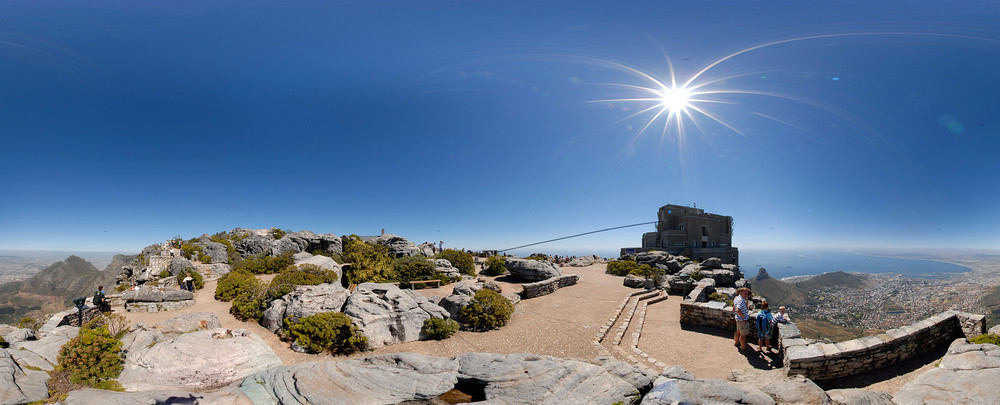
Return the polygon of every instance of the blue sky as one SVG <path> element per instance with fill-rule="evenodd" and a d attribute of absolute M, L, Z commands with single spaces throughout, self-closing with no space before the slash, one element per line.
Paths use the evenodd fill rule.
<path fill-rule="evenodd" d="M 1000 6 L 992 2 L 836 2 L 435 2 L 3 1 L 0 12 L 0 248 L 130 251 L 178 235 L 189 237 L 235 228 L 279 228 L 341 234 L 377 234 L 380 228 L 418 242 L 443 240 L 448 247 L 499 249 L 604 228 L 656 220 L 656 208 L 667 203 L 691 205 L 735 218 L 734 245 L 743 248 L 871 246 L 995 248 L 999 246 L 1000 102 Z M 700 75 L 701 91 L 743 91 L 702 96 L 691 103 L 727 125 L 690 109 L 699 126 L 687 119 L 684 134 L 658 120 L 639 134 L 650 114 L 627 118 L 653 103 L 600 101 L 649 95 L 620 85 L 652 86 L 624 65 L 669 83 L 668 56 L 678 77 L 685 78 L 725 56 L 776 41 L 786 41 L 736 54 Z M 638 244 L 645 225 L 527 249 L 557 253 L 608 252 Z"/>

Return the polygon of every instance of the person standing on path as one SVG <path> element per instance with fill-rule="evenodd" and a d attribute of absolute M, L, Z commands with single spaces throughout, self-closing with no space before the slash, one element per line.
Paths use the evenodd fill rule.
<path fill-rule="evenodd" d="M 735 346 L 739 347 L 740 352 L 746 350 L 746 338 L 750 331 L 749 318 L 749 312 L 747 304 L 749 297 L 749 289 L 743 287 L 737 290 L 737 295 L 734 301 L 734 316 L 736 323 L 736 331 L 734 335 Z"/>
<path fill-rule="evenodd" d="M 763 301 L 761 305 L 761 311 L 757 313 L 756 324 L 758 339 L 758 350 L 763 351 L 766 349 L 769 353 L 771 350 L 771 335 L 774 317 L 773 317 L 769 310 L 769 305 L 767 301 Z"/>

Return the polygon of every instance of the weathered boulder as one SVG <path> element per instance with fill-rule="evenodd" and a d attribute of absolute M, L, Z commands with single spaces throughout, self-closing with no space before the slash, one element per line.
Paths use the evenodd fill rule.
<path fill-rule="evenodd" d="M 540 281 L 555 277 L 562 275 L 561 269 L 556 265 L 548 261 L 508 258 L 505 262 L 505 266 L 511 275 L 528 281 Z"/>
<path fill-rule="evenodd" d="M 654 382 L 654 387 L 643 399 L 641 404 L 646 405 L 674 404 L 679 403 L 733 404 L 731 403 L 762 405 L 772 405 L 776 402 L 767 394 L 753 386 L 736 383 L 730 383 L 717 379 L 708 379 L 704 380 L 667 378 L 662 376 Z"/>
<path fill-rule="evenodd" d="M 210 257 L 211 263 L 227 263 L 229 258 L 228 256 L 227 247 L 221 243 L 211 241 L 209 235 L 203 235 L 196 244 L 197 245 L 202 247 L 202 251 L 206 256 Z"/>
<path fill-rule="evenodd" d="M 482 286 L 483 288 L 491 290 L 498 293 L 502 293 L 503 291 L 502 287 L 499 284 L 492 280 L 487 280 L 482 282 Z"/>
<path fill-rule="evenodd" d="M 194 298 L 193 292 L 184 290 L 167 290 L 161 292 L 162 301 L 176 301 L 193 300 Z"/>
<path fill-rule="evenodd" d="M 807 405 L 818 404 L 832 404 L 833 402 L 826 392 L 812 381 L 800 375 L 798 375 L 779 381 L 775 382 L 759 387 L 764 392 L 768 394 L 775 399 L 777 403 L 790 405 L 795 404 Z"/>
<path fill-rule="evenodd" d="M 477 282 L 473 280 L 462 280 L 454 285 L 452 294 L 457 294 L 470 296 L 474 296 L 477 291 L 483 288 L 483 283 Z"/>
<path fill-rule="evenodd" d="M 637 390 L 634 385 L 610 373 L 603 367 L 581 361 L 529 354 L 514 354 L 506 355 L 486 353 L 468 353 L 453 358 L 459 363 L 458 380 L 471 381 L 482 387 L 487 402 L 533 404 L 569 404 L 630 402 Z"/>
<path fill-rule="evenodd" d="M 862 389 L 835 389 L 826 391 L 830 398 L 836 403 L 847 405 L 896 405 L 892 400 L 892 396 L 885 392 L 873 391 Z"/>
<path fill-rule="evenodd" d="M 141 348 L 127 357 L 119 381 L 127 390 L 135 391 L 163 389 L 207 390 L 218 388 L 243 379 L 257 372 L 282 365 L 281 361 L 260 337 L 246 330 L 227 330 L 222 328 L 209 331 L 197 331 L 180 335 L 174 338 L 159 342 L 150 347 Z"/>
<path fill-rule="evenodd" d="M 636 254 L 635 261 L 640 265 L 647 264 L 651 266 L 658 264 L 665 264 L 672 259 L 673 256 L 666 252 L 662 251 L 648 251 Z"/>
<path fill-rule="evenodd" d="M 271 301 L 264 312 L 260 321 L 260 325 L 272 333 L 277 333 L 278 330 L 283 328 L 284 315 L 287 309 L 287 305 L 284 299 L 279 298 Z"/>
<path fill-rule="evenodd" d="M 444 274 L 451 278 L 461 277 L 462 275 L 460 270 L 453 266 L 449 260 L 445 259 L 430 259 L 434 262 L 436 271 Z"/>
<path fill-rule="evenodd" d="M 313 265 L 323 270 L 328 270 L 336 272 L 338 280 L 344 275 L 340 265 L 335 260 L 330 257 L 321 255 L 309 255 L 309 258 L 304 256 L 309 254 L 307 253 L 296 255 L 294 263 L 296 266 L 307 265 Z"/>
<path fill-rule="evenodd" d="M 938 367 L 925 372 L 899 389 L 893 400 L 899 405 L 937 403 L 1000 403 L 1000 384 L 994 383 L 1000 380 L 1000 347 L 990 344 L 971 344 L 964 337 L 953 341 Z"/>
<path fill-rule="evenodd" d="M 623 285 L 627 287 L 636 288 L 640 288 L 644 287 L 646 279 L 640 276 L 630 274 L 626 275 L 623 281 Z"/>
<path fill-rule="evenodd" d="M 283 367 L 278 367 L 257 373 L 244 380 L 240 387 L 243 393 L 255 403 L 310 404 L 386 404 L 425 400 L 436 397 L 452 389 L 458 381 L 457 375 L 458 363 L 452 359 L 428 356 L 412 353 L 395 353 L 356 359 L 297 364 Z"/>
<path fill-rule="evenodd" d="M 599 263 L 605 263 L 605 260 L 595 255 L 586 256 L 578 257 L 567 263 L 563 264 L 563 266 L 576 267 L 585 267 L 593 265 Z"/>
<path fill-rule="evenodd" d="M 234 248 L 241 258 L 267 254 L 271 252 L 272 238 L 255 233 L 250 232 L 245 234 L 246 236 L 234 242 L 233 243 Z M 237 233 L 235 229 L 233 233 Z"/>
<path fill-rule="evenodd" d="M 996 335 L 1000 335 L 1000 324 L 999 324 L 990 328 L 987 333 Z"/>
<path fill-rule="evenodd" d="M 189 332 L 199 330 L 210 330 L 222 327 L 217 316 L 215 313 L 207 312 L 195 312 L 181 315 L 162 322 L 156 328 L 165 334 L 176 334 Z"/>
<path fill-rule="evenodd" d="M 199 272 L 206 274 L 209 279 L 215 279 L 219 278 L 232 271 L 232 266 L 224 262 L 220 263 L 214 262 L 210 264 L 204 264 L 200 266 L 196 266 L 199 268 Z"/>
<path fill-rule="evenodd" d="M 180 272 L 185 271 L 192 271 L 196 270 L 194 264 L 189 260 L 185 258 L 181 257 L 176 257 L 171 260 L 167 268 L 172 276 L 177 276 Z"/>
<path fill-rule="evenodd" d="M 160 290 L 153 288 L 145 288 L 145 287 L 138 290 L 127 290 L 122 293 L 122 299 L 126 302 L 163 302 L 163 295 Z"/>
<path fill-rule="evenodd" d="M 653 382 L 657 376 L 655 373 L 645 371 L 634 364 L 608 357 L 603 357 L 590 361 L 589 363 L 599 365 L 606 369 L 609 373 L 630 383 L 640 394 L 644 394 L 652 388 Z"/>
<path fill-rule="evenodd" d="M 286 234 L 280 239 L 273 242 L 271 248 L 271 254 L 277 256 L 285 253 L 308 252 L 320 251 L 324 254 L 340 254 L 343 252 L 342 247 L 342 241 L 340 237 L 333 234 L 316 234 L 310 231 L 303 230 L 298 232 L 291 232 Z"/>
<path fill-rule="evenodd" d="M 395 257 L 404 257 L 420 255 L 422 253 L 413 242 L 411 242 L 404 238 L 393 234 L 384 234 L 373 239 L 370 243 L 382 245 L 388 247 L 389 254 Z"/>
<path fill-rule="evenodd" d="M 0 349 L 0 405 L 17 404 L 22 404 L 47 398 L 48 394 L 46 383 L 49 375 L 43 371 L 34 371 L 20 367 L 5 349 Z"/>
<path fill-rule="evenodd" d="M 39 355 L 27 350 L 13 350 L 8 352 L 17 364 L 25 368 L 29 369 L 32 367 L 49 372 L 54 370 L 54 365 Z"/>
<path fill-rule="evenodd" d="M 418 245 L 417 244 L 417 248 L 423 256 L 432 257 L 437 253 L 437 247 L 433 243 L 425 242 Z"/>
<path fill-rule="evenodd" d="M 158 329 L 146 327 L 144 324 L 138 324 L 133 326 L 134 329 L 121 338 L 122 343 L 121 347 L 128 358 L 134 357 L 135 354 L 156 343 L 166 339 L 162 332 Z"/>
<path fill-rule="evenodd" d="M 26 328 L 13 328 L 13 329 L 2 335 L 4 342 L 5 340 L 8 344 L 12 344 L 24 341 L 36 339 L 36 331 Z"/>
<path fill-rule="evenodd" d="M 717 257 L 710 257 L 701 262 L 702 269 L 722 269 L 722 260 Z"/>
<path fill-rule="evenodd" d="M 63 403 L 67 405 L 97 405 L 120 404 L 202 404 L 225 405 L 245 405 L 251 403 L 249 398 L 242 394 L 237 387 L 233 387 L 214 392 L 206 393 L 174 389 L 136 392 L 120 392 L 87 388 L 71 391 Z"/>
<path fill-rule="evenodd" d="M 433 316 L 424 308 L 433 308 L 436 315 L 441 316 L 447 311 L 431 303 L 417 293 L 407 293 L 392 284 L 363 283 L 358 286 L 343 305 L 342 312 L 352 318 L 368 339 L 369 347 L 376 348 L 390 344 L 416 340 L 420 338 L 420 331 L 425 321 Z"/>
<path fill-rule="evenodd" d="M 451 319 L 461 322 L 462 320 L 460 313 L 461 309 L 472 303 L 472 296 L 461 294 L 452 294 L 441 299 L 437 304 L 449 313 Z"/>
<path fill-rule="evenodd" d="M 79 334 L 79 328 L 71 326 L 60 326 L 44 334 L 36 340 L 31 340 L 15 343 L 10 345 L 10 349 L 21 349 L 30 351 L 39 355 L 52 364 L 58 364 L 58 354 L 61 347 L 70 340 Z"/>
<path fill-rule="evenodd" d="M 338 282 L 308 286 L 297 286 L 293 291 L 282 298 L 285 305 L 284 313 L 272 321 L 268 321 L 270 325 L 276 322 L 280 326 L 283 319 L 287 317 L 292 323 L 305 316 L 326 312 L 340 312 L 349 295 L 348 291 Z M 270 316 L 277 316 L 277 305 Z"/>

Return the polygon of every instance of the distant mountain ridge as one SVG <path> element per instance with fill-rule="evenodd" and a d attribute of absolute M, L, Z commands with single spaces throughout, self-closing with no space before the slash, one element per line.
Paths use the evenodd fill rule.
<path fill-rule="evenodd" d="M 58 311 L 72 304 L 72 299 L 76 297 L 85 297 L 93 294 L 94 288 L 93 284 L 101 274 L 91 263 L 77 256 L 70 256 L 64 260 L 56 262 L 26 280 L 9 283 L 0 286 L 0 323 L 14 323 L 22 317 L 39 312 Z"/>

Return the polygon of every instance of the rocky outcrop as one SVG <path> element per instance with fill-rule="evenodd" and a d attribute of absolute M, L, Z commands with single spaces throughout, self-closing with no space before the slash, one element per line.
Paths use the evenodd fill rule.
<path fill-rule="evenodd" d="M 835 389 L 826 392 L 832 400 L 836 403 L 847 405 L 895 405 L 892 399 L 892 396 L 884 392 L 872 391 L 861 389 Z"/>
<path fill-rule="evenodd" d="M 487 402 L 534 404 L 569 404 L 630 402 L 637 390 L 633 384 L 611 374 L 604 367 L 580 361 L 556 358 L 531 354 L 512 354 L 508 355 L 484 353 L 468 353 L 453 358 L 459 363 L 458 378 L 463 381 L 471 381 L 482 387 Z"/>
<path fill-rule="evenodd" d="M 935 403 L 970 403 L 984 404 L 1000 402 L 1000 386 L 994 382 L 1000 381 L 1000 347 L 990 344 L 971 344 L 964 338 L 959 338 L 953 342 L 937 367 L 924 373 L 902 386 L 893 399 L 899 405 Z"/>
<path fill-rule="evenodd" d="M 432 262 L 434 262 L 436 271 L 442 273 L 451 278 L 456 278 L 462 276 L 460 270 L 453 266 L 449 260 L 443 259 L 431 259 Z"/>
<path fill-rule="evenodd" d="M 417 248 L 423 256 L 432 257 L 437 253 L 437 246 L 432 243 L 426 242 L 417 245 Z"/>
<path fill-rule="evenodd" d="M 48 397 L 48 390 L 46 386 L 48 374 L 43 371 L 35 371 L 21 367 L 5 349 L 0 349 L 0 405 L 17 404 L 22 404 L 34 401 L 38 401 Z"/>
<path fill-rule="evenodd" d="M 395 257 L 404 257 L 421 255 L 421 250 L 412 242 L 399 236 L 391 234 L 384 234 L 373 239 L 370 243 L 386 246 L 389 250 L 389 254 Z"/>
<path fill-rule="evenodd" d="M 437 304 L 448 312 L 450 318 L 460 322 L 463 321 L 460 313 L 462 308 L 468 305 L 472 302 L 472 296 L 461 294 L 452 294 L 441 299 Z"/>
<path fill-rule="evenodd" d="M 311 231 L 303 231 L 287 233 L 282 238 L 272 242 L 270 250 L 271 255 L 276 256 L 287 253 L 310 252 L 320 251 L 324 254 L 341 254 L 343 251 L 341 238 L 333 234 L 316 234 Z"/>
<path fill-rule="evenodd" d="M 234 242 L 233 243 L 234 248 L 241 258 L 245 258 L 253 256 L 270 254 L 273 240 L 272 238 L 255 233 L 245 233 L 246 236 Z M 238 229 L 233 231 L 236 233 Z"/>
<path fill-rule="evenodd" d="M 201 246 L 202 250 L 202 253 L 209 257 L 212 263 L 227 263 L 229 259 L 227 248 L 224 244 L 211 241 L 210 236 L 208 235 L 202 235 L 194 245 Z"/>
<path fill-rule="evenodd" d="M 473 280 L 462 280 L 454 285 L 452 294 L 457 294 L 469 296 L 474 296 L 477 291 L 483 288 L 483 283 L 480 283 Z"/>
<path fill-rule="evenodd" d="M 235 387 L 214 392 L 206 393 L 175 389 L 135 392 L 119 392 L 86 388 L 70 392 L 63 404 L 68 405 L 98 405 L 121 404 L 202 404 L 225 405 L 245 405 L 252 402 Z"/>
<path fill-rule="evenodd" d="M 563 266 L 576 267 L 585 267 L 590 266 L 595 264 L 606 263 L 604 259 L 598 256 L 594 255 L 590 255 L 588 256 L 578 257 L 567 263 L 563 264 Z"/>
<path fill-rule="evenodd" d="M 192 271 L 196 270 L 194 264 L 189 260 L 185 258 L 181 257 L 177 257 L 172 259 L 169 263 L 167 269 L 172 276 L 177 276 L 180 272 L 185 271 Z"/>
<path fill-rule="evenodd" d="M 295 290 L 280 299 L 272 302 L 266 312 L 261 324 L 270 330 L 281 328 L 282 321 L 286 318 L 295 323 L 300 318 L 324 312 L 340 312 L 350 293 L 338 283 L 331 283 L 308 286 L 297 286 Z M 282 312 L 281 306 L 285 307 Z"/>
<path fill-rule="evenodd" d="M 119 381 L 127 390 L 133 391 L 165 389 L 208 390 L 215 389 L 243 379 L 257 372 L 281 365 L 281 361 L 260 337 L 246 330 L 229 330 L 220 328 L 209 331 L 198 331 L 182 334 L 174 338 L 159 342 L 149 347 L 141 348 L 127 357 Z"/>
<path fill-rule="evenodd" d="M 128 290 L 122 293 L 121 297 L 125 303 L 125 310 L 131 312 L 155 312 L 167 310 L 176 310 L 187 306 L 194 305 L 194 296 L 192 292 L 181 290 L 165 290 L 157 288 L 144 287 L 137 290 Z"/>
<path fill-rule="evenodd" d="M 305 252 L 301 252 L 293 256 L 295 266 L 308 265 L 313 265 L 323 270 L 328 270 L 336 272 L 338 280 L 344 275 L 340 265 L 333 259 L 327 256 L 319 255 L 313 255 Z"/>
<path fill-rule="evenodd" d="M 386 345 L 419 339 L 422 326 L 424 321 L 433 317 L 441 319 L 449 317 L 449 313 L 443 308 L 430 302 L 420 294 L 410 290 L 402 290 L 392 284 L 364 283 L 358 286 L 343 305 L 342 312 L 352 318 L 368 339 L 369 347 L 376 348 Z"/>
<path fill-rule="evenodd" d="M 692 375 L 679 367 L 675 367 L 666 369 L 654 382 L 654 388 L 643 398 L 641 405 L 659 405 L 683 403 L 728 404 L 732 403 L 762 405 L 772 405 L 776 403 L 770 395 L 751 385 L 740 383 L 731 383 L 717 379 L 694 379 Z"/>
<path fill-rule="evenodd" d="M 528 281 L 540 281 L 555 277 L 561 276 L 562 272 L 559 266 L 547 261 L 538 260 L 520 259 L 508 258 L 505 262 L 505 266 L 512 276 Z"/>
<path fill-rule="evenodd" d="M 394 353 L 357 359 L 298 364 L 284 367 L 279 367 L 256 373 L 245 380 L 240 387 L 243 393 L 255 403 L 310 404 L 386 404 L 429 399 L 440 395 L 452 389 L 458 381 L 458 364 L 452 359 L 428 356 L 412 353 Z"/>
<path fill-rule="evenodd" d="M 164 334 L 178 334 L 201 330 L 209 330 L 216 329 L 221 327 L 218 317 L 215 313 L 205 312 L 195 312 L 181 315 L 162 322 L 156 328 Z"/>
<path fill-rule="evenodd" d="M 58 354 L 61 347 L 70 340 L 79 334 L 79 328 L 71 326 L 60 326 L 44 334 L 39 340 L 24 341 L 11 345 L 10 348 L 16 350 L 26 350 L 37 354 L 53 365 L 58 363 Z"/>
<path fill-rule="evenodd" d="M 623 284 L 624 286 L 632 288 L 640 288 L 644 287 L 646 279 L 640 276 L 629 274 L 624 277 Z"/>

